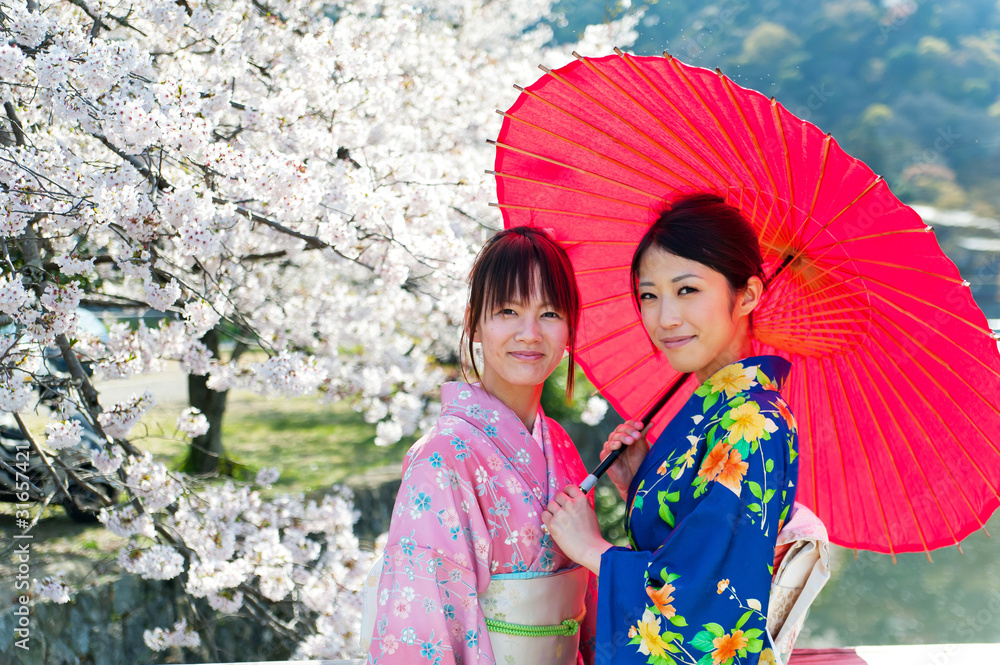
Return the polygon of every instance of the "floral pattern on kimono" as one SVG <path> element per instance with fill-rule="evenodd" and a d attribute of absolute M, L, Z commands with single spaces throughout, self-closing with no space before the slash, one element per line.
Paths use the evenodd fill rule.
<path fill-rule="evenodd" d="M 626 528 L 631 548 L 612 547 L 601 558 L 598 602 L 597 663 L 677 665 L 755 665 L 775 662 L 765 629 L 777 535 L 795 500 L 797 477 L 797 432 L 794 418 L 779 392 L 791 369 L 789 362 L 776 356 L 756 356 L 733 363 L 719 370 L 698 388 L 664 430 L 637 471 L 627 497 Z"/>
<path fill-rule="evenodd" d="M 542 529 L 541 512 L 556 493 L 569 483 L 579 484 L 588 474 L 575 447 L 562 428 L 539 409 L 542 447 L 508 407 L 476 384 L 454 382 L 442 386 L 442 412 L 434 428 L 411 448 L 405 457 L 402 484 L 395 503 L 378 591 L 378 610 L 368 663 L 375 665 L 434 663 L 493 664 L 495 660 L 478 597 L 489 586 L 493 574 L 561 571 L 575 566 Z M 588 611 L 580 630 L 581 662 L 593 663 L 594 626 L 596 618 L 596 581 L 591 574 L 587 601 Z"/>

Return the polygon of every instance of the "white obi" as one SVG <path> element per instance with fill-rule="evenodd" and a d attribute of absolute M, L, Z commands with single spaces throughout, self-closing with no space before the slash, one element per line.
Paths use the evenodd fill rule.
<path fill-rule="evenodd" d="M 494 575 L 488 588 L 479 597 L 480 605 L 487 622 L 490 641 L 498 664 L 577 665 L 580 639 L 579 627 L 586 613 L 585 600 L 590 571 L 580 566 L 550 574 L 538 573 Z M 557 632 L 557 626 L 565 626 L 563 635 L 545 633 Z M 510 631 L 509 624 L 516 624 L 519 628 Z M 496 623 L 507 623 L 506 627 Z"/>
<path fill-rule="evenodd" d="M 586 613 L 585 601 L 590 571 L 580 566 L 553 573 L 536 572 L 493 575 L 487 589 L 479 597 L 480 607 L 486 620 L 491 645 L 498 665 L 577 665 L 580 637 L 579 628 Z M 383 562 L 381 556 L 370 571 L 364 587 L 361 648 L 367 654 L 374 632 L 378 601 L 377 593 Z"/>

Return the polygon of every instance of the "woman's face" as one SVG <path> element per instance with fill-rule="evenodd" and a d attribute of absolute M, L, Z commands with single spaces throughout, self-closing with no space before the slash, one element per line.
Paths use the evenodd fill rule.
<path fill-rule="evenodd" d="M 642 322 L 653 344 L 663 351 L 672 367 L 679 372 L 695 372 L 701 382 L 726 365 L 749 355 L 748 315 L 758 301 L 760 280 L 753 278 L 745 291 L 739 292 L 734 300 L 728 281 L 723 274 L 700 263 L 683 258 L 653 246 L 645 253 L 640 264 L 638 287 Z"/>
<path fill-rule="evenodd" d="M 562 358 L 569 339 L 569 325 L 564 313 L 556 309 L 537 289 L 528 302 L 510 302 L 497 306 L 493 311 L 483 310 L 473 341 L 482 343 L 483 367 L 481 374 L 483 386 L 493 394 L 499 396 L 523 388 L 534 388 L 540 386 L 554 370 Z"/>

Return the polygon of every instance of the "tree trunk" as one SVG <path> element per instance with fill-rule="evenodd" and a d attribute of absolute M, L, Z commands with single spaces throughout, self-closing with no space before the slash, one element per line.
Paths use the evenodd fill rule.
<path fill-rule="evenodd" d="M 211 473 L 219 470 L 220 462 L 225 456 L 222 439 L 222 423 L 226 405 L 227 391 L 214 391 L 207 387 L 207 375 L 188 375 L 189 405 L 199 409 L 209 422 L 209 430 L 203 435 L 194 438 L 190 444 L 188 457 L 183 466 L 182 470 L 188 473 L 198 474 Z M 219 340 L 217 330 L 211 329 L 201 339 L 215 357 L 219 358 Z"/>

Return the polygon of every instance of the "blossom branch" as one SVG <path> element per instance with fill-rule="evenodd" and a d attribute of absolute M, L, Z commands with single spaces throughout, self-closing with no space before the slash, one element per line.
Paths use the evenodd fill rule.
<path fill-rule="evenodd" d="M 97 134 L 92 135 L 106 147 L 135 168 L 157 189 L 164 191 L 172 189 L 168 182 L 159 174 L 154 174 L 149 166 L 136 156 L 127 154 L 109 141 L 104 135 Z"/>
<path fill-rule="evenodd" d="M 101 20 L 100 16 L 89 8 L 83 0 L 67 0 L 71 4 L 78 7 L 90 18 L 94 21 L 90 34 L 92 39 L 97 37 L 100 29 L 112 30 L 111 28 Z M 126 19 L 118 17 L 108 12 L 106 16 L 120 25 L 135 31 L 144 36 L 148 36 L 147 34 L 129 23 Z"/>
<path fill-rule="evenodd" d="M 25 146 L 25 135 L 20 121 L 17 115 L 15 107 L 11 101 L 4 101 L 4 108 L 11 125 L 15 140 L 15 144 L 18 146 Z"/>
<path fill-rule="evenodd" d="M 341 258 L 354 263 L 370 271 L 375 271 L 374 267 L 359 260 L 346 255 L 328 243 L 313 235 L 307 235 L 289 228 L 279 222 L 267 218 L 243 206 L 236 206 L 236 212 L 253 223 L 260 223 L 291 237 L 301 240 L 306 243 L 306 249 L 329 249 Z M 215 203 L 227 203 L 222 199 L 215 199 Z"/>
<path fill-rule="evenodd" d="M 343 3 L 335 22 L 310 3 L 283 3 L 279 17 L 261 0 L 250 11 L 233 0 L 218 0 L 193 11 L 187 0 L 161 6 L 138 0 L 125 10 L 87 0 L 56 1 L 40 13 L 36 0 L 29 0 L 28 11 L 12 9 L 3 28 L 19 37 L 0 54 L 9 93 L 0 141 L 32 148 L 0 151 L 0 245 L 3 251 L 0 308 L 18 328 L 0 357 L 0 383 L 12 407 L 28 403 L 21 374 L 60 389 L 64 406 L 75 405 L 105 443 L 93 462 L 123 481 L 129 503 L 103 508 L 100 517 L 110 531 L 149 546 L 120 560 L 124 570 L 156 580 L 182 575 L 192 618 L 201 632 L 212 618 L 197 598 L 206 598 L 215 611 L 247 613 L 299 647 L 297 658 L 353 658 L 343 637 L 357 635 L 355 623 L 320 620 L 338 608 L 359 608 L 358 589 L 368 562 L 351 530 L 354 514 L 346 499 L 326 497 L 320 505 L 281 495 L 264 500 L 254 486 L 273 483 L 269 472 L 254 484 L 204 482 L 171 471 L 140 449 L 144 396 L 107 406 L 84 368 L 89 360 L 119 379 L 154 370 L 169 358 L 220 388 L 249 387 L 264 394 L 337 396 L 365 408 L 382 446 L 417 432 L 432 413 L 427 401 L 445 374 L 431 359 L 449 357 L 449 340 L 465 306 L 456 288 L 484 237 L 493 231 L 478 184 L 467 182 L 469 165 L 488 162 L 490 149 L 471 139 L 492 104 L 491 82 L 539 59 L 541 13 L 488 2 L 469 11 L 458 30 L 440 16 L 387 3 L 376 14 L 353 0 Z M 165 314 L 157 326 L 117 324 L 101 341 L 77 331 L 80 307 L 155 309 Z M 48 347 L 57 346 L 70 378 L 47 379 L 34 369 Z M 202 339 L 220 324 L 238 343 L 225 363 Z M 206 425 L 205 415 L 186 408 L 176 426 L 193 442 Z M 176 629 L 145 639 L 155 649 L 190 641 L 192 635 Z M 245 366 L 236 363 L 247 349 L 264 349 L 268 359 Z M 76 483 L 55 457 L 50 466 L 72 493 Z M 437 94 L 453 85 L 462 78 L 462 95 Z"/>

